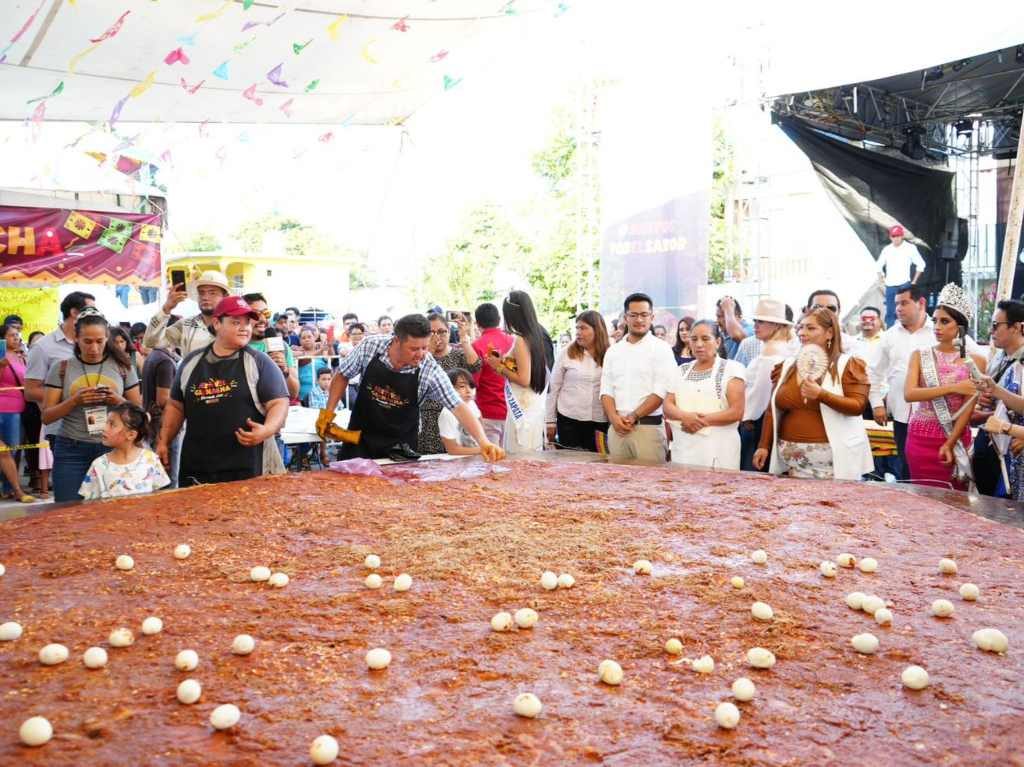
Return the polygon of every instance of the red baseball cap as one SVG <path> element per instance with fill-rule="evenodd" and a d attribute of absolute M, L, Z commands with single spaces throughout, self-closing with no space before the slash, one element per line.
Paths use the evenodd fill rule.
<path fill-rule="evenodd" d="M 901 237 L 905 236 L 905 232 L 904 228 L 900 225 L 893 225 L 889 230 L 889 237 Z"/>
<path fill-rule="evenodd" d="M 241 297 L 237 296 L 226 296 L 219 301 L 214 309 L 213 314 L 213 318 L 220 318 L 226 316 L 238 317 L 243 316 L 248 316 L 254 320 L 262 319 L 260 313 L 253 309 L 250 304 Z"/>

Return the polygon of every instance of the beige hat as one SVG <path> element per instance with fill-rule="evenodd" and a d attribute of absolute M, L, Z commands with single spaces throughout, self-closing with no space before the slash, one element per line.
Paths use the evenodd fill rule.
<path fill-rule="evenodd" d="M 202 273 L 198 279 L 194 281 L 193 285 L 197 289 L 204 286 L 212 286 L 220 288 L 224 291 L 226 295 L 230 294 L 230 290 L 227 278 L 224 274 L 219 271 L 213 270 L 207 270 Z"/>
<path fill-rule="evenodd" d="M 779 300 L 770 298 L 760 299 L 757 305 L 752 319 L 755 320 L 789 326 L 793 325 L 793 321 L 786 319 L 785 304 Z"/>

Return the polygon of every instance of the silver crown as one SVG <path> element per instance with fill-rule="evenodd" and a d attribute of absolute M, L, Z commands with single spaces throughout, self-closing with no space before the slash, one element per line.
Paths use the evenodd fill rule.
<path fill-rule="evenodd" d="M 972 322 L 975 310 L 974 303 L 969 294 L 958 285 L 954 283 L 950 283 L 943 287 L 939 294 L 936 306 L 945 306 L 958 312 L 966 319 L 968 324 Z"/>

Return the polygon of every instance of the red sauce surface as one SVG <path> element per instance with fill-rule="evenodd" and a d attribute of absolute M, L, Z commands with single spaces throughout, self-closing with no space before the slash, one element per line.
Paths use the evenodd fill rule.
<path fill-rule="evenodd" d="M 602 465 L 507 462 L 508 471 L 442 482 L 399 482 L 330 474 L 294 475 L 64 509 L 0 525 L 0 621 L 17 620 L 25 629 L 20 640 L 0 644 L 0 765 L 302 765 L 313 737 L 329 732 L 342 743 L 338 764 L 411 765 L 911 764 L 1004 765 L 1024 762 L 1024 533 L 935 502 L 868 485 Z M 751 677 L 759 691 L 733 732 L 717 728 L 712 712 L 738 676 Z M 136 632 L 133 647 L 113 649 L 106 669 L 87 671 L 80 655 L 121 625 Z M 879 559 L 876 575 L 841 568 L 836 579 L 821 578 L 817 564 L 844 551 Z M 541 613 L 535 628 L 497 635 L 488 626 L 493 613 L 526 606 Z M 846 606 L 844 596 L 855 589 L 892 602 L 892 628 Z M 19 745 L 17 727 L 31 714 L 48 717 L 56 731 L 52 742 L 35 749 Z M 997 626 L 1011 639 L 1006 656 L 983 652 L 970 645 L 974 629 Z M 686 658 L 713 655 L 715 673 L 700 676 L 662 650 L 672 635 L 681 638 Z M 242 709 L 241 722 L 228 733 L 211 730 L 209 712 L 227 701 Z M 545 710 L 536 721 L 514 716 L 511 700 L 525 690 L 539 695 Z M 932 685 L 919 693 L 902 688 L 899 674 L 910 663 L 926 667 Z M 285 572 L 293 579 L 281 590 L 247 580 L 254 564 Z M 617 659 L 626 675 L 620 688 L 599 684 L 595 670 L 603 658 Z M 382 556 L 383 589 L 366 590 L 362 560 L 370 552 Z M 575 589 L 544 592 L 538 581 L 543 569 L 574 574 Z M 779 661 L 770 671 L 747 668 L 744 653 L 756 645 L 773 650 Z M 203 698 L 191 707 L 176 702 L 175 686 L 189 676 L 203 683 Z M 41 667 L 36 653 L 50 641 L 70 647 L 68 663 Z M 386 671 L 368 672 L 363 655 L 377 645 L 389 648 L 394 660 Z M 858 655 L 849 638 L 867 630 L 881 639 L 877 655 Z M 201 665 L 190 674 L 174 670 L 174 655 L 187 647 L 198 651 Z M 230 654 L 232 638 L 252 633 L 258 647 L 246 658 Z M 749 605 L 759 598 L 774 607 L 773 623 L 753 621 Z M 928 606 L 942 596 L 957 607 L 951 619 L 931 618 Z M 149 614 L 164 619 L 163 634 L 142 637 L 140 623 Z M 980 602 L 963 602 L 956 589 L 967 580 L 981 587 Z M 390 583 L 400 571 L 414 576 L 412 591 L 396 595 Z M 641 557 L 654 562 L 653 577 L 635 576 L 629 565 Z M 132 554 L 136 570 L 124 574 L 113 567 L 119 553 Z M 939 575 L 939 558 L 956 558 L 959 575 Z M 191 559 L 176 561 L 172 548 L 185 541 L 193 547 Z M 770 553 L 766 566 L 753 565 L 747 554 L 758 547 Z M 747 579 L 742 592 L 728 585 L 733 574 Z"/>

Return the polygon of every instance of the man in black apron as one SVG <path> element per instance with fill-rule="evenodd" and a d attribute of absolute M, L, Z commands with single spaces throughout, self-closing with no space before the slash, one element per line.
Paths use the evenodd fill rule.
<path fill-rule="evenodd" d="M 361 375 L 358 397 L 350 419 L 349 430 L 362 432 L 358 444 L 344 444 L 342 458 L 418 458 L 412 447 L 417 444 L 420 404 L 427 399 L 439 401 L 453 413 L 460 423 L 477 442 L 486 460 L 500 460 L 505 452 L 487 439 L 480 423 L 455 390 L 446 374 L 428 351 L 430 324 L 424 315 L 411 314 L 395 322 L 393 334 L 368 336 L 341 362 L 338 373 L 333 379 L 326 408 L 321 413 L 317 426 L 322 437 L 333 420 L 335 408 L 344 396 L 349 380 Z"/>
<path fill-rule="evenodd" d="M 276 449 L 272 439 L 283 425 L 288 411 L 288 393 L 281 371 L 267 355 L 248 347 L 253 325 L 260 316 L 242 298 L 230 296 L 221 300 L 214 311 L 216 337 L 211 345 L 190 354 L 181 363 L 165 411 L 157 452 L 166 466 L 169 446 L 186 420 L 187 426 L 181 452 L 179 483 L 182 487 L 252 478 L 264 473 L 264 443 L 269 439 L 270 449 Z"/>

